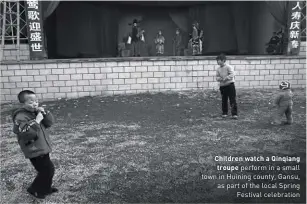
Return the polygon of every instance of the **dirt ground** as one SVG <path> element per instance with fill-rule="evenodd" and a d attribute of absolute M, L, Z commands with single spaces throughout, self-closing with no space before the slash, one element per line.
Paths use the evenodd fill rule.
<path fill-rule="evenodd" d="M 242 202 L 305 203 L 306 129 L 306 100 L 305 89 L 294 89 L 294 123 L 290 126 L 274 126 L 269 123 L 270 117 L 274 110 L 269 103 L 276 90 L 237 90 L 239 120 L 221 119 L 221 97 L 218 91 L 209 91 L 157 94 L 144 94 L 125 96 L 99 97 L 87 97 L 70 100 L 61 100 L 41 103 L 55 115 L 57 121 L 50 130 L 53 143 L 53 151 L 51 156 L 56 168 L 54 184 L 61 192 L 47 197 L 45 203 L 146 203 L 175 203 Z M 300 191 L 293 189 L 287 191 L 300 192 L 301 198 L 241 198 L 236 196 L 237 191 L 253 191 L 248 190 L 217 188 L 218 184 L 251 183 L 246 181 L 202 179 L 202 175 L 214 175 L 231 173 L 228 171 L 217 171 L 217 164 L 246 166 L 255 165 L 286 165 L 281 162 L 214 162 L 214 156 L 297 156 L 301 158 L 300 171 L 286 171 L 282 174 L 298 174 L 301 180 L 280 180 L 285 183 L 300 183 Z M 16 105 L 2 104 L 1 109 L 1 203 L 27 203 L 38 202 L 28 195 L 25 190 L 34 178 L 36 173 L 29 161 L 24 159 L 12 130 L 11 111 Z M 243 172 L 249 175 L 278 173 L 270 171 L 250 171 Z M 278 189 L 266 189 L 261 192 L 282 192 Z M 253 183 L 271 183 L 266 180 L 254 180 Z"/>

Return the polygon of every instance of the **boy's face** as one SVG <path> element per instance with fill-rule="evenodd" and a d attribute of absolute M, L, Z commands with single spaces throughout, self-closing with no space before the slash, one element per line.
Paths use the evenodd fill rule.
<path fill-rule="evenodd" d="M 179 33 L 178 29 L 176 32 L 177 36 Z"/>
<path fill-rule="evenodd" d="M 223 66 L 225 65 L 225 61 L 223 60 L 217 60 L 217 64 L 222 67 Z"/>
<path fill-rule="evenodd" d="M 31 109 L 36 110 L 39 106 L 39 104 L 35 94 L 27 94 L 29 95 L 25 95 L 25 104 L 24 102 L 25 106 L 26 106 Z"/>

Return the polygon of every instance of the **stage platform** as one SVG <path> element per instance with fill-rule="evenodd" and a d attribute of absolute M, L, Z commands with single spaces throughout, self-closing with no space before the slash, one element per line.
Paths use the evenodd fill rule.
<path fill-rule="evenodd" d="M 22 89 L 30 89 L 35 91 L 41 100 L 55 100 L 59 98 L 74 98 L 86 96 L 128 94 L 134 94 L 147 92 L 181 91 L 211 89 L 217 89 L 218 85 L 215 79 L 217 65 L 215 60 L 216 56 L 184 56 L 180 57 L 142 57 L 132 58 L 66 59 L 34 61 L 5 61 L 1 62 L 1 103 L 5 102 L 16 101 L 16 96 Z M 249 56 L 241 55 L 239 56 L 228 56 L 228 63 L 234 66 L 236 74 L 235 80 L 237 88 L 278 88 L 278 85 L 281 80 L 287 80 L 291 82 L 293 88 L 306 88 L 306 56 Z"/>

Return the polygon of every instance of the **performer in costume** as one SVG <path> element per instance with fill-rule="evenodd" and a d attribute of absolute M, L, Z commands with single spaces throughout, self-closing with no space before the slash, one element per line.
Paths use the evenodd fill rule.
<path fill-rule="evenodd" d="M 182 55 L 183 45 L 182 40 L 182 36 L 180 32 L 179 28 L 176 29 L 176 34 L 173 40 L 173 55 L 176 56 L 180 56 Z"/>
<path fill-rule="evenodd" d="M 131 55 L 135 57 L 136 56 L 141 56 L 141 43 L 142 41 L 145 42 L 144 33 L 145 31 L 140 29 L 139 25 L 138 27 L 138 22 L 135 18 L 133 21 L 132 27 L 132 31 L 130 35 L 129 34 L 128 42 L 126 43 L 130 44 L 131 42 Z"/>
<path fill-rule="evenodd" d="M 203 30 L 200 29 L 199 26 L 198 22 L 195 21 L 193 24 L 192 38 L 191 37 L 190 42 L 192 46 L 192 54 L 195 55 L 201 55 L 202 53 L 202 42 L 203 34 Z"/>
<path fill-rule="evenodd" d="M 156 54 L 159 55 L 163 55 L 164 53 L 164 47 L 165 39 L 163 35 L 162 36 L 162 32 L 160 29 L 159 31 L 156 38 L 155 37 L 156 50 Z"/>

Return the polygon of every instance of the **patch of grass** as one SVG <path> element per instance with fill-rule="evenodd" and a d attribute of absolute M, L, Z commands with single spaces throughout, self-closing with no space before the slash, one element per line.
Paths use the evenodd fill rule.
<path fill-rule="evenodd" d="M 306 118 L 305 111 L 306 101 L 305 90 L 296 89 L 294 100 L 294 124 L 290 126 L 273 126 L 268 123 L 273 111 L 268 104 L 274 94 L 273 90 L 242 90 L 238 91 L 239 120 L 224 119 L 220 118 L 221 98 L 218 91 L 206 91 L 160 94 L 144 94 L 125 96 L 103 97 L 86 97 L 77 99 L 43 103 L 53 112 L 57 120 L 56 124 L 50 129 L 53 146 L 51 157 L 56 167 L 54 182 L 61 192 L 48 197 L 44 203 L 75 203 L 132 202 L 237 202 L 303 202 L 306 196 L 301 192 L 301 199 L 265 199 L 250 198 L 241 199 L 236 197 L 236 189 L 225 190 L 216 188 L 218 183 L 234 183 L 238 181 L 226 180 L 201 180 L 201 174 L 213 175 L 230 173 L 226 171 L 217 172 L 216 167 L 215 156 L 273 156 L 301 156 L 301 168 L 305 167 Z M 1 108 L 1 202 L 6 203 L 29 203 L 34 200 L 24 192 L 26 188 L 34 178 L 35 172 L 29 161 L 25 160 L 20 150 L 15 136 L 12 132 L 12 123 L 10 119 L 10 114 L 15 105 L 4 104 Z M 300 172 L 302 192 L 305 192 L 305 168 Z M 239 165 L 250 165 L 255 163 L 243 162 Z M 255 175 L 256 171 L 248 171 L 247 174 Z M 227 165 L 236 164 L 232 162 L 226 162 Z M 269 174 L 268 170 L 261 174 Z M 275 167 L 281 163 L 274 163 Z"/>

